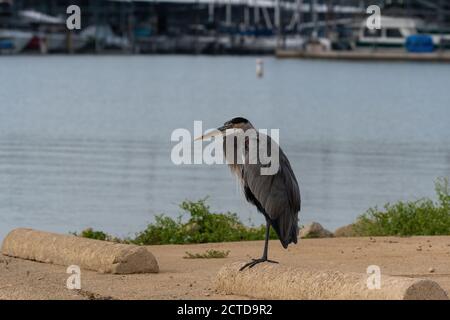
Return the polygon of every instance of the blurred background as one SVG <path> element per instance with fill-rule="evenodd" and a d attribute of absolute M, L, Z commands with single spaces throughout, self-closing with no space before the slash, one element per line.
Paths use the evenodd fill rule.
<path fill-rule="evenodd" d="M 176 166 L 171 161 L 171 133 L 178 128 L 193 130 L 193 120 L 203 120 L 204 129 L 216 127 L 235 116 L 247 117 L 257 128 L 280 128 L 280 144 L 288 156 L 299 181 L 303 199 L 300 224 L 316 221 L 331 229 L 348 224 L 370 207 L 396 201 L 434 197 L 433 183 L 437 177 L 450 175 L 450 99 L 449 84 L 450 4 L 446 1 L 353 1 L 189 0 L 145 1 L 4 1 L 0 2 L 0 238 L 14 227 L 29 227 L 65 233 L 91 227 L 119 236 L 132 235 L 154 220 L 155 214 L 163 213 L 175 217 L 181 212 L 177 205 L 185 199 L 196 200 L 209 196 L 208 202 L 214 211 L 234 211 L 248 224 L 260 224 L 264 220 L 242 197 L 239 189 L 226 166 L 188 165 Z M 381 6 L 381 30 L 366 29 L 367 7 L 373 4 Z M 81 30 L 66 29 L 67 6 L 77 4 L 81 10 Z"/>
<path fill-rule="evenodd" d="M 261 53 L 274 54 L 279 49 L 348 50 L 366 48 L 402 47 L 409 36 L 417 36 L 410 39 L 409 50 L 428 50 L 450 48 L 450 2 L 443 0 L 209 0 L 142 0 L 138 1 L 124 0 L 0 0 L 0 51 L 5 52 L 98 52 L 171 53 L 247 54 Z M 384 18 L 382 30 L 370 30 L 366 28 L 367 8 L 371 5 L 378 5 Z M 66 27 L 67 8 L 71 5 L 77 5 L 81 10 L 82 30 L 69 31 Z"/>

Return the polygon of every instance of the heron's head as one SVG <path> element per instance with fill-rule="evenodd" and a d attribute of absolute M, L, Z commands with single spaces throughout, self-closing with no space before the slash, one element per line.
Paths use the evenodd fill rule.
<path fill-rule="evenodd" d="M 220 135 L 226 136 L 227 135 L 233 134 L 237 132 L 244 132 L 249 129 L 253 128 L 252 124 L 246 119 L 242 117 L 236 117 L 224 123 L 224 125 L 194 140 L 201 140 L 199 139 L 205 140 L 205 139 Z"/>
<path fill-rule="evenodd" d="M 239 129 L 245 131 L 248 129 L 253 128 L 253 127 L 250 122 L 246 119 L 242 117 L 237 117 L 225 122 L 223 126 L 218 128 L 217 130 L 221 131 L 223 133 L 230 129 L 233 130 Z"/>

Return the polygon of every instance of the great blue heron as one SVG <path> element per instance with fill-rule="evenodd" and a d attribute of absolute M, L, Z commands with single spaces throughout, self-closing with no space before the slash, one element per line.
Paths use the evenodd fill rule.
<path fill-rule="evenodd" d="M 275 141 L 269 137 L 257 131 L 246 118 L 238 117 L 226 122 L 219 128 L 197 139 L 204 139 L 220 135 L 224 136 L 224 155 L 231 170 L 236 176 L 242 185 L 246 200 L 256 206 L 259 212 L 263 214 L 266 220 L 265 244 L 262 257 L 251 261 L 243 266 L 241 270 L 247 267 L 251 268 L 259 263 L 265 262 L 278 263 L 268 259 L 268 246 L 270 227 L 274 229 L 282 245 L 286 249 L 290 243 L 297 243 L 298 225 L 298 214 L 300 210 L 301 200 L 298 183 L 287 157 Z M 250 148 L 248 129 L 256 133 L 254 137 L 258 149 L 262 147 L 262 142 L 266 143 L 268 151 L 274 144 L 278 149 L 278 169 L 274 174 L 264 175 L 260 170 L 268 166 L 262 163 L 260 158 L 253 162 L 248 164 Z M 230 140 L 232 138 L 232 158 L 230 162 L 230 149 L 227 153 Z M 245 161 L 236 161 L 239 156 L 240 151 Z M 239 141 L 243 141 L 244 146 L 239 150 Z"/>

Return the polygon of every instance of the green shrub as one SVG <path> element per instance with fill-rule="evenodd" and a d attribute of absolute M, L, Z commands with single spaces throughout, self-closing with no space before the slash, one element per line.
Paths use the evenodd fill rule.
<path fill-rule="evenodd" d="M 155 218 L 155 223 L 147 226 L 146 230 L 139 232 L 131 242 L 142 245 L 161 244 L 175 244 L 198 243 L 220 242 L 250 240 L 262 240 L 265 236 L 265 226 L 255 227 L 246 227 L 239 219 L 237 214 L 229 212 L 225 213 L 211 213 L 208 205 L 206 205 L 206 198 L 196 202 L 188 201 L 184 201 L 179 207 L 187 213 L 189 217 L 186 223 L 182 222 L 184 215 L 180 215 L 177 219 L 173 219 L 164 215 L 160 215 Z M 277 238 L 272 229 L 271 238 Z"/>
<path fill-rule="evenodd" d="M 449 183 L 447 178 L 439 178 L 435 184 L 435 189 L 437 196 L 437 202 L 427 199 L 422 199 L 417 201 L 401 202 L 393 204 L 386 204 L 383 211 L 376 208 L 371 208 L 357 219 L 352 228 L 355 236 L 388 236 L 392 235 L 399 236 L 424 235 L 450 235 L 450 196 Z"/>
<path fill-rule="evenodd" d="M 265 237 L 265 226 L 253 227 L 248 227 L 241 222 L 236 213 L 227 212 L 225 213 L 212 213 L 206 202 L 206 198 L 195 202 L 189 201 L 185 201 L 179 206 L 185 213 L 179 215 L 176 219 L 163 215 L 156 215 L 154 223 L 149 224 L 146 229 L 136 234 L 134 238 L 116 239 L 101 231 L 95 231 L 91 229 L 87 229 L 81 232 L 79 236 L 95 239 L 112 241 L 142 245 L 173 244 L 205 243 L 214 242 L 242 241 L 247 240 L 263 240 Z M 271 229 L 270 236 L 272 240 L 277 238 L 275 232 Z"/>

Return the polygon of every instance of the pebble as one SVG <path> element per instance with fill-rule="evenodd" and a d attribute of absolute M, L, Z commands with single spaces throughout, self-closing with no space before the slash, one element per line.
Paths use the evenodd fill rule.
<path fill-rule="evenodd" d="M 432 267 L 431 267 L 428 269 L 429 273 L 434 273 L 435 271 L 436 270 Z"/>

